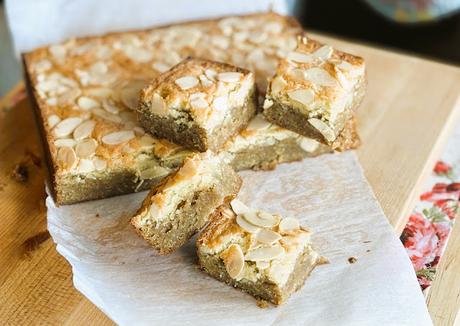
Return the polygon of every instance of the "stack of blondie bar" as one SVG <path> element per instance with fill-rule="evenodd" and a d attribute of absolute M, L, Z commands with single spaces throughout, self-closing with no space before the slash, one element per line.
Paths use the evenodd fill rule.
<path fill-rule="evenodd" d="M 196 233 L 205 228 L 197 241 L 200 266 L 212 276 L 262 299 L 279 305 L 300 287 L 313 268 L 325 260 L 311 247 L 310 232 L 295 219 L 249 208 L 236 198 L 242 182 L 236 171 L 247 169 L 272 169 L 279 163 L 293 161 L 326 153 L 356 148 L 359 142 L 355 126 L 354 112 L 364 95 L 365 71 L 363 59 L 340 51 L 306 37 L 296 20 L 270 13 L 186 23 L 140 31 L 77 39 L 35 50 L 24 55 L 26 82 L 35 111 L 49 168 L 49 185 L 57 205 L 62 205 L 150 189 L 149 193 L 131 221 L 137 232 L 162 254 L 169 254 L 182 246 Z"/>

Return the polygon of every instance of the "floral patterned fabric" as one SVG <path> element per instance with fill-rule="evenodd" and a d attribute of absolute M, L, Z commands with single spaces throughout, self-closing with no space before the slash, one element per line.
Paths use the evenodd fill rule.
<path fill-rule="evenodd" d="M 434 167 L 433 176 L 430 181 L 431 186 L 427 192 L 421 194 L 419 202 L 413 212 L 401 236 L 401 240 L 405 247 L 413 264 L 420 285 L 424 291 L 430 286 L 435 276 L 436 268 L 446 246 L 455 219 L 459 212 L 460 198 L 460 182 L 455 180 L 460 180 L 453 167 L 442 161 L 438 161 Z"/>

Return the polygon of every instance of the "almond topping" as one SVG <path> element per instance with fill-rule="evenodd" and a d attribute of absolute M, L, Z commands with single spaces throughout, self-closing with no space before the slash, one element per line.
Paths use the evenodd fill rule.
<path fill-rule="evenodd" d="M 273 94 L 277 94 L 281 91 L 287 86 L 287 82 L 284 80 L 282 76 L 278 76 L 273 79 L 271 83 L 271 93 Z"/>
<path fill-rule="evenodd" d="M 169 66 L 163 63 L 159 62 L 156 62 L 152 64 L 152 68 L 156 70 L 161 73 L 165 72 L 165 71 L 169 70 Z"/>
<path fill-rule="evenodd" d="M 154 93 L 152 99 L 151 98 L 150 108 L 152 112 L 153 113 L 160 116 L 166 116 L 168 113 L 168 109 L 166 104 L 164 100 L 158 93 Z"/>
<path fill-rule="evenodd" d="M 77 169 L 79 173 L 89 173 L 95 170 L 95 169 L 94 165 L 92 161 L 87 159 L 81 159 L 78 165 L 78 169 Z"/>
<path fill-rule="evenodd" d="M 57 160 L 61 163 L 64 169 L 70 169 L 74 168 L 77 162 L 77 158 L 75 153 L 73 149 L 70 147 L 62 147 L 58 149 Z"/>
<path fill-rule="evenodd" d="M 187 76 L 179 78 L 174 82 L 183 90 L 186 90 L 194 87 L 198 85 L 199 82 L 197 78 L 193 76 Z"/>
<path fill-rule="evenodd" d="M 120 109 L 112 99 L 104 99 L 102 103 L 102 107 L 107 111 L 111 113 L 116 114 L 120 111 Z"/>
<path fill-rule="evenodd" d="M 280 223 L 279 226 L 279 231 L 282 233 L 291 232 L 299 229 L 300 227 L 299 221 L 295 218 L 291 218 L 287 217 L 289 218 L 283 218 Z"/>
<path fill-rule="evenodd" d="M 121 144 L 130 140 L 134 138 L 135 136 L 133 130 L 128 130 L 130 131 L 124 131 L 114 132 L 106 135 L 102 137 L 102 142 L 108 145 L 116 145 Z"/>
<path fill-rule="evenodd" d="M 251 211 L 247 212 L 243 215 L 246 220 L 250 223 L 260 227 L 264 227 L 269 228 L 276 226 L 279 222 L 279 217 L 262 211 Z"/>
<path fill-rule="evenodd" d="M 226 111 L 228 108 L 228 97 L 226 96 L 219 96 L 221 97 L 217 97 L 214 99 L 212 104 L 213 108 L 219 111 Z"/>
<path fill-rule="evenodd" d="M 232 244 L 220 255 L 224 263 L 227 272 L 231 278 L 236 279 L 242 272 L 244 268 L 244 256 L 243 252 L 241 248 L 238 244 Z"/>
<path fill-rule="evenodd" d="M 201 82 L 201 84 L 205 87 L 209 87 L 213 85 L 213 81 L 212 81 L 207 77 L 204 75 L 200 75 L 199 78 Z"/>
<path fill-rule="evenodd" d="M 237 215 L 236 220 L 237 224 L 245 231 L 252 234 L 256 233 L 261 229 L 256 226 L 250 223 L 246 220 L 244 219 L 243 215 Z"/>
<path fill-rule="evenodd" d="M 325 70 L 321 68 L 315 67 L 309 69 L 304 72 L 304 77 L 311 82 L 320 86 L 326 86 L 333 87 L 337 85 L 337 81 Z"/>
<path fill-rule="evenodd" d="M 259 270 L 263 270 L 269 268 L 270 266 L 270 262 L 266 261 L 256 261 L 256 266 Z"/>
<path fill-rule="evenodd" d="M 307 105 L 313 101 L 315 94 L 312 89 L 299 89 L 288 92 L 288 97 L 295 101 L 300 103 L 304 105 Z"/>
<path fill-rule="evenodd" d="M 331 128 L 325 123 L 323 121 L 316 118 L 312 118 L 307 121 L 322 134 L 327 141 L 334 141 L 336 137 L 334 132 L 332 128 Z"/>
<path fill-rule="evenodd" d="M 213 69 L 206 69 L 205 71 L 205 75 L 211 80 L 215 80 L 217 76 L 217 72 Z"/>
<path fill-rule="evenodd" d="M 193 109 L 204 109 L 208 107 L 208 103 L 205 99 L 206 94 L 201 92 L 199 93 L 195 93 L 190 95 L 190 104 Z"/>
<path fill-rule="evenodd" d="M 63 120 L 56 125 L 53 130 L 55 136 L 59 138 L 65 137 L 71 134 L 76 127 L 82 122 L 82 119 L 78 117 L 72 117 Z"/>
<path fill-rule="evenodd" d="M 85 96 L 81 96 L 78 100 L 77 103 L 80 108 L 84 110 L 90 110 L 92 109 L 100 106 L 100 103 L 97 101 L 91 98 Z"/>
<path fill-rule="evenodd" d="M 136 109 L 138 103 L 138 99 L 140 90 L 140 86 L 139 88 L 137 84 L 136 86 L 132 87 L 126 87 L 120 90 L 120 97 L 123 104 L 128 108 L 134 110 Z"/>
<path fill-rule="evenodd" d="M 314 56 L 321 59 L 325 61 L 329 59 L 331 56 L 333 52 L 333 48 L 332 47 L 328 45 L 325 45 L 320 48 L 316 50 L 313 54 L 313 56 Z"/>
<path fill-rule="evenodd" d="M 232 210 L 236 213 L 234 214 L 240 215 L 245 214 L 245 213 L 250 211 L 250 210 L 244 203 L 237 199 L 233 199 L 235 200 L 232 200 L 230 204 L 231 204 Z"/>
<path fill-rule="evenodd" d="M 94 155 L 97 147 L 98 145 L 97 141 L 91 138 L 80 141 L 75 148 L 76 155 L 81 158 L 86 158 L 90 157 Z"/>
<path fill-rule="evenodd" d="M 299 146 L 306 152 L 310 152 L 309 153 L 313 152 L 318 148 L 319 144 L 316 140 L 309 138 L 305 137 L 301 137 L 298 141 Z"/>
<path fill-rule="evenodd" d="M 247 130 L 252 130 L 256 131 L 259 130 L 263 130 L 269 128 L 271 124 L 266 120 L 263 118 L 261 114 L 258 114 L 257 116 L 252 119 L 246 129 Z"/>
<path fill-rule="evenodd" d="M 147 150 L 153 148 L 155 142 L 154 138 L 149 135 L 145 134 L 139 140 L 139 142 L 141 149 Z"/>
<path fill-rule="evenodd" d="M 96 124 L 94 120 L 87 120 L 82 123 L 74 130 L 73 135 L 74 139 L 76 140 L 80 140 L 89 137 L 92 133 Z"/>
<path fill-rule="evenodd" d="M 271 100 L 267 98 L 267 100 L 266 98 L 263 104 L 263 109 L 267 109 L 271 107 L 272 105 L 273 107 L 274 102 Z"/>
<path fill-rule="evenodd" d="M 93 114 L 103 119 L 116 123 L 120 123 L 123 121 L 121 117 L 117 115 L 110 113 L 100 108 L 96 108 L 92 110 L 92 112 Z"/>
<path fill-rule="evenodd" d="M 287 55 L 287 59 L 293 61 L 301 63 L 309 63 L 313 62 L 314 58 L 310 54 L 306 54 L 297 52 L 291 52 Z"/>
<path fill-rule="evenodd" d="M 275 243 L 276 242 L 281 239 L 281 235 L 276 232 L 273 231 L 268 229 L 262 229 L 256 234 L 255 238 L 258 242 L 262 242 L 261 243 L 270 245 Z"/>
<path fill-rule="evenodd" d="M 62 120 L 58 117 L 60 116 L 54 115 L 50 115 L 47 120 L 49 127 L 52 128 Z"/>
<path fill-rule="evenodd" d="M 276 243 L 276 244 L 270 247 L 261 247 L 250 250 L 249 250 L 245 256 L 245 260 L 252 261 L 269 261 L 274 259 L 284 254 L 285 253 L 285 249 L 278 243 Z"/>
<path fill-rule="evenodd" d="M 99 158 L 95 158 L 94 160 L 93 158 L 93 163 L 96 170 L 99 171 L 104 170 L 107 166 L 107 161 L 104 160 Z"/>
<path fill-rule="evenodd" d="M 76 141 L 74 139 L 66 138 L 64 139 L 58 139 L 54 141 L 54 145 L 57 147 L 72 147 L 76 145 Z"/>
<path fill-rule="evenodd" d="M 234 83 L 239 82 L 243 74 L 238 72 L 224 72 L 218 74 L 218 80 L 224 82 L 230 83 Z"/>
<path fill-rule="evenodd" d="M 162 209 L 157 203 L 153 202 L 152 201 L 149 211 L 150 216 L 154 219 L 158 219 L 158 218 L 161 214 Z"/>

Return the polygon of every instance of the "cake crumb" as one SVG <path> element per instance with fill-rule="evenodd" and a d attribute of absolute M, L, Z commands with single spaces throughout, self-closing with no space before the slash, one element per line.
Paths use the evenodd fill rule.
<path fill-rule="evenodd" d="M 349 263 L 352 264 L 356 263 L 357 262 L 357 258 L 353 257 L 349 257 L 348 260 Z"/>
<path fill-rule="evenodd" d="M 12 177 L 17 181 L 21 183 L 24 183 L 28 181 L 29 177 L 29 173 L 28 168 L 25 164 L 21 162 L 22 163 L 18 163 L 14 168 L 12 173 Z"/>
<path fill-rule="evenodd" d="M 262 309 L 268 308 L 269 305 L 267 301 L 266 300 L 258 299 L 256 302 L 257 306 Z"/>

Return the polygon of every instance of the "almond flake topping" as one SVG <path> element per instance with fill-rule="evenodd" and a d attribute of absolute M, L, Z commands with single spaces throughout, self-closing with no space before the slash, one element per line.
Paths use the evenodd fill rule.
<path fill-rule="evenodd" d="M 256 261 L 256 266 L 259 270 L 263 270 L 269 268 L 270 266 L 270 262 L 266 261 Z"/>
<path fill-rule="evenodd" d="M 99 158 L 95 158 L 94 160 L 93 158 L 93 163 L 96 170 L 99 171 L 104 170 L 107 166 L 107 161 L 104 160 Z"/>
<path fill-rule="evenodd" d="M 274 245 L 269 247 L 261 247 L 253 249 L 248 251 L 245 256 L 245 260 L 252 261 L 270 261 L 277 258 L 285 253 L 285 249 L 278 243 Z"/>
<path fill-rule="evenodd" d="M 312 89 L 298 89 L 288 92 L 288 94 L 287 94 L 289 98 L 304 105 L 308 105 L 309 104 L 313 101 L 315 94 Z"/>
<path fill-rule="evenodd" d="M 77 158 L 75 153 L 73 149 L 70 147 L 60 147 L 58 151 L 57 157 L 57 161 L 61 163 L 63 168 L 67 170 L 67 169 L 71 169 L 75 167 L 77 162 Z"/>
<path fill-rule="evenodd" d="M 257 233 L 260 229 L 260 228 L 248 222 L 243 216 L 244 215 L 237 215 L 236 220 L 237 224 L 245 231 L 249 233 L 253 234 Z"/>
<path fill-rule="evenodd" d="M 62 139 L 58 139 L 54 141 L 54 145 L 57 147 L 71 147 L 75 146 L 76 142 L 74 139 L 69 138 L 66 138 Z"/>
<path fill-rule="evenodd" d="M 323 121 L 316 118 L 312 118 L 307 121 L 322 134 L 327 141 L 331 141 L 335 140 L 336 137 L 334 132 L 332 128 L 331 128 L 325 123 Z"/>
<path fill-rule="evenodd" d="M 273 107 L 274 102 L 270 99 L 266 98 L 264 101 L 263 105 L 263 109 L 267 109 L 271 107 L 272 105 Z"/>
<path fill-rule="evenodd" d="M 218 74 L 218 80 L 224 82 L 230 83 L 234 83 L 239 82 L 243 74 L 238 72 L 224 72 Z"/>
<path fill-rule="evenodd" d="M 311 82 L 320 86 L 328 86 L 333 87 L 337 85 L 337 83 L 336 79 L 331 76 L 327 71 L 321 68 L 315 67 L 308 69 L 304 72 L 304 77 Z"/>
<path fill-rule="evenodd" d="M 299 229 L 300 227 L 299 221 L 295 218 L 291 218 L 287 217 L 289 218 L 283 218 L 280 223 L 279 226 L 279 231 L 282 233 L 291 232 Z"/>
<path fill-rule="evenodd" d="M 50 115 L 47 120 L 49 127 L 52 128 L 62 120 L 58 117 L 60 116 L 54 115 Z"/>
<path fill-rule="evenodd" d="M 165 71 L 169 70 L 170 67 L 167 65 L 163 63 L 159 62 L 156 62 L 152 64 L 152 68 L 156 70 L 161 73 L 165 72 Z"/>
<path fill-rule="evenodd" d="M 313 55 L 314 56 L 321 59 L 325 61 L 329 59 L 331 56 L 333 52 L 333 48 L 332 47 L 328 45 L 325 45 L 321 47 L 314 52 Z"/>
<path fill-rule="evenodd" d="M 278 76 L 274 78 L 271 83 L 271 93 L 273 94 L 277 94 L 283 90 L 287 85 L 287 83 L 283 78 L 282 76 Z"/>
<path fill-rule="evenodd" d="M 259 242 L 260 242 L 264 244 L 271 245 L 281 239 L 281 235 L 269 229 L 262 229 L 256 234 L 255 239 Z"/>
<path fill-rule="evenodd" d="M 151 102 L 150 108 L 152 112 L 152 113 L 156 114 L 160 116 L 166 116 L 168 113 L 168 108 L 163 98 L 158 93 L 154 93 Z"/>
<path fill-rule="evenodd" d="M 106 135 L 102 137 L 102 141 L 104 144 L 111 145 L 116 145 L 124 143 L 134 138 L 135 136 L 133 130 L 128 130 L 130 131 L 124 131 L 114 132 Z"/>
<path fill-rule="evenodd" d="M 77 103 L 80 108 L 84 110 L 90 110 L 92 109 L 100 106 L 100 104 L 98 101 L 91 98 L 85 96 L 81 96 L 78 100 Z"/>
<path fill-rule="evenodd" d="M 102 103 L 102 107 L 107 111 L 111 113 L 116 114 L 120 111 L 120 109 L 112 99 L 104 99 Z"/>
<path fill-rule="evenodd" d="M 80 140 L 89 137 L 92 133 L 96 124 L 94 120 L 87 120 L 82 123 L 74 130 L 73 135 L 74 139 L 76 140 Z"/>
<path fill-rule="evenodd" d="M 194 87 L 198 85 L 199 82 L 197 78 L 193 76 L 187 76 L 179 78 L 174 82 L 183 90 L 186 90 Z"/>
<path fill-rule="evenodd" d="M 78 173 L 89 173 L 95 170 L 94 164 L 93 161 L 92 161 L 88 159 L 81 159 L 79 162 L 77 170 L 78 170 Z"/>
<path fill-rule="evenodd" d="M 204 109 L 208 107 L 208 103 L 205 98 L 207 94 L 199 92 L 201 93 L 195 93 L 190 95 L 189 100 L 190 98 L 190 104 L 193 109 Z"/>
<path fill-rule="evenodd" d="M 270 228 L 275 226 L 278 225 L 279 221 L 280 220 L 278 216 L 274 215 L 261 211 L 250 211 L 243 214 L 243 215 L 246 220 L 250 223 L 257 226 L 261 227 Z"/>
<path fill-rule="evenodd" d="M 231 204 L 232 210 L 236 213 L 234 214 L 240 215 L 245 214 L 245 213 L 250 211 L 249 207 L 247 207 L 244 203 L 237 199 L 233 199 L 235 200 L 232 200 L 230 204 Z"/>
<path fill-rule="evenodd" d="M 228 97 L 226 96 L 219 96 L 221 97 L 216 97 L 213 101 L 213 105 L 212 103 L 213 108 L 219 111 L 226 111 L 228 108 Z"/>
<path fill-rule="evenodd" d="M 94 155 L 97 147 L 98 145 L 97 141 L 91 138 L 80 141 L 75 148 L 76 155 L 81 158 L 86 158 L 90 157 Z"/>
<path fill-rule="evenodd" d="M 82 122 L 82 119 L 78 117 L 72 117 L 63 120 L 56 125 L 53 130 L 54 135 L 59 138 L 65 137 L 71 134 L 76 127 Z"/>
<path fill-rule="evenodd" d="M 205 75 L 211 80 L 215 80 L 217 77 L 217 72 L 213 69 L 210 68 L 205 70 Z"/>
<path fill-rule="evenodd" d="M 299 146 L 306 152 L 310 153 L 315 151 L 318 148 L 319 144 L 316 140 L 309 138 L 305 137 L 301 137 L 298 141 Z"/>
<path fill-rule="evenodd" d="M 263 118 L 261 114 L 258 114 L 257 116 L 252 119 L 246 129 L 247 130 L 252 130 L 256 131 L 259 130 L 263 130 L 269 128 L 271 124 L 266 120 Z"/>
<path fill-rule="evenodd" d="M 297 62 L 302 63 L 312 63 L 314 59 L 312 55 L 308 54 L 301 53 L 297 52 L 291 52 L 287 55 L 286 59 Z"/>
<path fill-rule="evenodd" d="M 230 277 L 236 279 L 242 272 L 244 268 L 244 256 L 243 252 L 241 248 L 238 244 L 231 244 L 221 255 L 222 259 L 226 268 L 226 270 Z"/>

